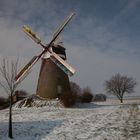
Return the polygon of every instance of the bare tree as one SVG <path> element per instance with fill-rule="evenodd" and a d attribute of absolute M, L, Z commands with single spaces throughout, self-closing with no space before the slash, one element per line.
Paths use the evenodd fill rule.
<path fill-rule="evenodd" d="M 14 60 L 10 60 L 5 58 L 4 57 L 0 66 L 0 74 L 1 78 L 0 81 L 0 85 L 10 97 L 9 113 L 9 128 L 8 135 L 11 139 L 13 137 L 12 134 L 12 96 L 14 93 L 17 87 L 21 82 L 23 79 L 16 82 L 15 80 L 16 74 L 17 76 L 18 64 L 18 59 Z M 26 77 L 25 75 L 24 79 Z"/>
<path fill-rule="evenodd" d="M 116 96 L 118 96 L 116 97 L 120 100 L 121 104 L 123 101 L 123 97 L 125 93 L 130 93 L 134 92 L 134 88 L 136 85 L 137 84 L 135 79 L 131 77 L 123 76 L 119 74 L 117 74 L 113 76 L 112 75 L 111 79 L 107 80 L 105 83 L 107 93 L 110 93 Z"/>

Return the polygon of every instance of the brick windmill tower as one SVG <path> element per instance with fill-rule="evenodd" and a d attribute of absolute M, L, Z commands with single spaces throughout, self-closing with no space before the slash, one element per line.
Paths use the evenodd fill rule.
<path fill-rule="evenodd" d="M 41 65 L 37 88 L 36 93 L 39 96 L 43 98 L 47 98 L 51 99 L 59 97 L 66 93 L 70 88 L 69 77 L 67 76 L 72 76 L 75 72 L 75 70 L 67 63 L 66 62 L 66 56 L 65 49 L 60 41 L 59 43 L 58 41 L 58 37 L 64 28 L 72 18 L 75 14 L 73 13 L 71 13 L 64 21 L 56 31 L 53 36 L 52 40 L 46 45 L 42 44 L 42 42 L 40 38 L 33 32 L 32 32 L 30 28 L 26 26 L 23 26 L 23 29 L 25 33 L 35 41 L 35 42 L 43 47 L 43 51 L 37 56 L 34 56 L 29 62 L 19 73 L 16 77 L 15 79 L 17 82 L 23 78 L 24 78 L 24 76 L 33 66 L 40 58 L 42 60 Z"/>
<path fill-rule="evenodd" d="M 53 59 L 53 58 L 48 52 L 47 54 L 43 56 L 42 61 L 39 77 L 38 81 L 37 90 L 37 95 L 38 95 L 44 98 L 54 98 L 59 97 L 63 94 L 70 90 L 70 86 L 69 79 L 67 73 L 66 73 L 61 69 L 63 68 L 58 67 L 57 62 L 54 61 L 57 59 Z M 61 58 L 65 61 L 66 60 L 66 56 L 65 49 L 61 44 L 54 44 L 52 47 L 52 49 L 50 51 L 55 53 Z"/>

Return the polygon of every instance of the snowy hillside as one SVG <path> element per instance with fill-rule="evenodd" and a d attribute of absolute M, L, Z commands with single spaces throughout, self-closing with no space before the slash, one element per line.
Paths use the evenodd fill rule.
<path fill-rule="evenodd" d="M 140 111 L 138 105 L 121 105 L 113 104 L 115 105 L 107 104 L 96 104 L 90 103 L 92 104 L 85 104 L 79 108 L 77 107 L 69 109 L 63 108 L 52 107 L 34 108 L 19 108 L 21 109 L 15 108 L 13 110 L 13 132 L 14 140 L 140 140 Z M 8 124 L 8 110 L 0 110 L 0 140 L 8 140 L 7 134 Z"/>

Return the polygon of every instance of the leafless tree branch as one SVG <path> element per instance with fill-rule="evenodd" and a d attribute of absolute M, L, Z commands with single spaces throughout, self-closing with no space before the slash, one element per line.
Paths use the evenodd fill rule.
<path fill-rule="evenodd" d="M 10 99 L 9 114 L 9 130 L 8 135 L 11 139 L 12 137 L 12 96 L 14 93 L 18 85 L 25 79 L 27 75 L 24 76 L 24 79 L 21 80 L 17 82 L 15 80 L 16 74 L 17 76 L 18 63 L 18 59 L 14 61 L 15 60 L 11 60 L 11 61 L 5 58 L 4 57 L 1 65 L 0 68 L 0 76 L 1 76 L 0 78 L 2 78 L 4 79 L 0 81 L 0 85 L 5 91 L 9 96 L 10 94 Z"/>

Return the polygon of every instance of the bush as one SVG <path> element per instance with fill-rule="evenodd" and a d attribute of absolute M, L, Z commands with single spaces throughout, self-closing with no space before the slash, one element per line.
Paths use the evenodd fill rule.
<path fill-rule="evenodd" d="M 71 91 L 67 91 L 64 95 L 63 93 L 63 96 L 60 97 L 60 101 L 64 107 L 71 107 L 76 103 L 76 99 L 77 97 L 76 93 L 75 93 Z"/>
<path fill-rule="evenodd" d="M 24 90 L 16 90 L 15 92 L 15 96 L 16 95 L 20 97 L 26 97 L 30 94 L 28 93 Z"/>
<path fill-rule="evenodd" d="M 72 92 L 77 94 L 81 94 L 81 89 L 79 85 L 74 82 L 70 82 L 70 85 Z"/>
<path fill-rule="evenodd" d="M 91 88 L 86 87 L 88 88 L 83 89 L 83 92 L 81 98 L 81 102 L 86 103 L 88 103 L 92 101 L 93 95 L 90 89 Z"/>
<path fill-rule="evenodd" d="M 64 107 L 71 107 L 77 102 L 88 103 L 92 101 L 93 95 L 89 87 L 84 88 L 82 92 L 81 93 L 81 89 L 80 86 L 73 82 L 70 83 L 71 89 L 71 90 L 67 92 L 60 97 L 60 101 Z"/>
<path fill-rule="evenodd" d="M 16 90 L 12 96 L 13 102 L 14 103 L 27 97 L 28 96 L 30 95 L 25 91 L 23 90 Z M 10 96 L 8 98 L 10 101 Z"/>
<path fill-rule="evenodd" d="M 79 85 L 74 82 L 70 82 L 70 85 L 72 94 L 74 94 L 76 102 L 81 102 L 81 89 Z"/>
<path fill-rule="evenodd" d="M 2 97 L 0 97 L 0 105 L 4 105 L 6 103 L 6 99 Z"/>

